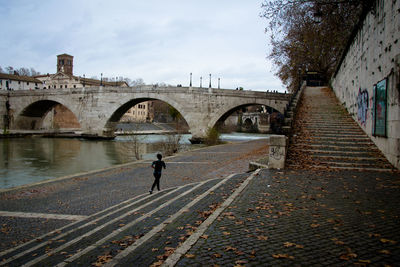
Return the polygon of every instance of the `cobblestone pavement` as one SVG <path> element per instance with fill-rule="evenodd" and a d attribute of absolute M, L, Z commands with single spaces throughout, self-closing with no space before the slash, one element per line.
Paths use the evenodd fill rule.
<path fill-rule="evenodd" d="M 39 213 L 39 216 L 29 218 L 18 216 L 5 216 L 0 214 L 1 233 L 0 238 L 0 251 L 17 245 L 69 224 L 72 220 L 62 219 L 54 219 L 53 214 L 89 216 L 125 201 L 135 196 L 147 193 L 153 181 L 152 170 L 148 161 L 140 163 L 126 164 L 118 167 L 96 172 L 82 174 L 66 179 L 0 193 L 0 211 L 17 212 L 24 214 Z M 234 173 L 247 172 L 249 161 L 261 156 L 267 149 L 265 139 L 247 142 L 227 144 L 187 152 L 165 159 L 168 168 L 163 173 L 161 180 L 161 189 L 169 188 L 216 178 L 222 178 Z M 41 216 L 45 214 L 50 216 Z"/>
<path fill-rule="evenodd" d="M 398 203 L 400 196 L 400 177 L 399 173 L 356 172 L 352 171 L 318 172 L 299 170 L 288 170 L 282 171 L 262 170 L 242 193 L 207 230 L 193 247 L 178 262 L 178 266 L 349 266 L 400 266 L 400 207 Z"/>
<path fill-rule="evenodd" d="M 158 266 L 297 266 L 400 266 L 400 231 L 399 224 L 400 174 L 396 172 L 353 171 L 267 170 L 258 170 L 252 173 L 246 173 L 248 161 L 265 152 L 265 140 L 206 148 L 167 159 L 169 185 L 163 191 L 150 195 L 146 193 L 152 181 L 138 178 L 149 170 L 148 163 L 135 164 L 34 187 L 1 194 L 1 210 L 9 206 L 8 211 L 21 211 L 26 215 L 30 209 L 50 216 L 36 218 L 0 217 L 2 227 L 0 261 L 0 266 Z M 137 179 L 138 187 L 131 185 L 133 175 Z M 113 193 L 102 195 L 108 190 L 103 188 L 114 188 Z M 69 205 L 63 205 L 56 201 L 61 199 Z M 51 216 L 58 215 L 65 219 L 56 219 Z M 137 193 L 128 192 L 136 187 Z"/>

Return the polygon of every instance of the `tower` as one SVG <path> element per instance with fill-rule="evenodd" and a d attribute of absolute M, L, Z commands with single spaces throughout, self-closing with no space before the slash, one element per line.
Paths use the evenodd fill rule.
<path fill-rule="evenodd" d="M 73 75 L 73 56 L 66 54 L 62 54 L 57 56 L 57 72 L 61 72 L 69 75 Z"/>

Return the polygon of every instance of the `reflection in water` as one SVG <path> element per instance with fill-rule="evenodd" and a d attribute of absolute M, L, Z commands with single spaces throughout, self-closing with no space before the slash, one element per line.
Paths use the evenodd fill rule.
<path fill-rule="evenodd" d="M 149 160 L 154 159 L 157 152 L 164 153 L 162 142 L 166 141 L 169 137 L 161 135 L 148 135 L 146 136 L 120 136 L 111 141 L 92 141 L 80 139 L 46 138 L 22 138 L 0 139 L 0 188 L 9 188 L 21 185 L 33 183 L 48 179 L 104 168 L 119 164 L 136 161 L 135 152 L 135 139 L 139 142 L 138 148 L 142 159 Z M 248 140 L 256 138 L 265 138 L 265 135 L 232 134 L 222 136 L 222 140 L 237 141 Z M 182 135 L 179 147 L 179 151 L 187 150 L 193 147 L 189 141 L 190 135 Z"/>
<path fill-rule="evenodd" d="M 119 164 L 135 161 L 136 159 L 134 151 L 136 142 L 132 142 L 133 136 L 118 137 L 112 141 L 93 141 L 77 139 L 49 138 L 22 138 L 0 139 L 0 188 L 8 188 L 20 185 L 34 183 L 39 181 L 107 167 Z M 160 142 L 164 141 L 164 136 L 158 135 L 138 136 L 138 148 L 143 159 L 153 159 L 156 152 L 163 152 Z M 184 135 L 181 141 L 180 150 L 188 149 L 189 145 L 188 136 Z"/>

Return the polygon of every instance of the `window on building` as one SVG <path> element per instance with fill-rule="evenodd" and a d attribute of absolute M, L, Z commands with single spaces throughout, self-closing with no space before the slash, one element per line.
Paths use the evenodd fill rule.
<path fill-rule="evenodd" d="M 72 86 L 75 88 L 76 88 L 76 85 Z"/>
<path fill-rule="evenodd" d="M 60 85 L 60 88 L 62 88 L 62 85 Z"/>
<path fill-rule="evenodd" d="M 18 80 L 18 84 L 21 84 L 20 80 L 19 82 Z"/>
<path fill-rule="evenodd" d="M 29 85 L 29 82 L 25 83 L 28 85 Z"/>
<path fill-rule="evenodd" d="M 67 88 L 67 85 L 65 85 L 65 88 Z"/>

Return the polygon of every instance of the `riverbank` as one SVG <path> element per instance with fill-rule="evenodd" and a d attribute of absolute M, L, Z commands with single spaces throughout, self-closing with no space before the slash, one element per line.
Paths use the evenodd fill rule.
<path fill-rule="evenodd" d="M 129 163 L 97 171 L 82 173 L 61 179 L 51 180 L 34 185 L 17 188 L 0 194 L 0 211 L 40 214 L 64 214 L 84 216 L 90 215 L 147 192 L 153 182 L 152 171 L 150 167 L 151 160 L 144 160 L 139 162 Z M 267 140 L 261 139 L 250 141 L 225 144 L 188 151 L 166 158 L 167 169 L 162 173 L 161 188 L 170 188 L 217 178 L 222 178 L 231 174 L 247 172 L 249 162 L 255 160 L 268 151 Z M 4 249 L 41 235 L 69 223 L 68 220 L 51 219 L 43 217 L 28 218 L 15 217 L 0 217 L 0 224 L 10 226 L 10 230 L 3 236 L 1 243 Z"/>

